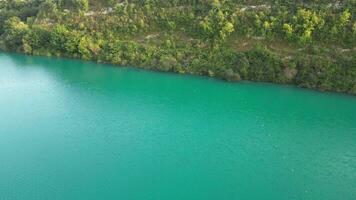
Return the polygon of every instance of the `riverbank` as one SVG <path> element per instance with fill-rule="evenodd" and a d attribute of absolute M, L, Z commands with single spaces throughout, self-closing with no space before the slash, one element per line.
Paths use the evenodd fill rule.
<path fill-rule="evenodd" d="M 189 74 L 213 77 L 231 82 L 235 82 L 243 80 L 252 81 L 294 85 L 304 88 L 313 89 L 321 91 L 328 91 L 346 93 L 356 95 L 356 87 L 355 82 L 356 78 L 354 68 L 343 67 L 336 62 L 329 59 L 323 59 L 318 56 L 302 57 L 298 57 L 291 60 L 284 60 L 274 53 L 263 47 L 255 47 L 254 49 L 244 52 L 239 52 L 234 55 L 234 61 L 245 68 L 239 69 L 229 66 L 230 67 L 223 66 L 207 68 L 204 65 L 184 68 L 177 63 L 184 63 L 185 60 L 177 60 L 173 58 L 165 57 L 159 60 L 155 60 L 150 63 L 133 61 L 129 60 L 124 62 L 114 62 L 105 59 L 91 60 L 100 63 L 104 63 L 113 64 L 121 66 L 133 66 L 144 69 L 165 72 L 170 72 L 184 74 Z M 30 54 L 33 55 L 61 58 L 62 57 L 78 59 L 83 59 L 79 57 L 67 55 L 54 55 L 47 53 L 40 53 Z M 318 71 L 312 65 L 318 62 L 323 62 L 324 70 Z M 330 66 L 337 66 L 331 75 L 326 72 Z M 330 78 L 339 77 L 342 75 L 346 76 L 336 80 Z M 349 76 L 349 82 L 343 81 Z M 329 81 L 329 83 L 321 82 L 320 80 Z M 339 87 L 333 86 L 333 83 L 339 85 Z M 229 55 L 224 54 L 224 57 Z M 223 61 L 218 59 L 218 62 Z M 205 61 L 207 64 L 209 61 Z"/>
<path fill-rule="evenodd" d="M 92 1 L 87 4 L 68 5 L 69 3 L 27 4 L 23 2 L 15 6 L 5 2 L 1 13 L 5 13 L 1 18 L 4 22 L 0 27 L 0 48 L 25 54 L 75 58 L 126 66 L 136 66 L 146 69 L 208 76 L 231 81 L 247 80 L 286 84 L 323 91 L 333 91 L 352 94 L 356 94 L 356 50 L 355 46 L 356 26 L 352 9 L 355 5 L 351 1 L 333 6 L 330 2 L 317 4 L 281 3 L 273 6 L 265 5 L 259 6 L 228 2 L 219 2 L 215 4 L 172 2 L 164 2 L 156 1 L 142 4 L 138 1 L 116 4 L 104 4 L 100 1 Z M 24 7 L 32 9 L 31 13 Z"/>

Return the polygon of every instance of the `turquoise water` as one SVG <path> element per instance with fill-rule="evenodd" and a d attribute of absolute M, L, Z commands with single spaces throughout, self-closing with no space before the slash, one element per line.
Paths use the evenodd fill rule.
<path fill-rule="evenodd" d="M 144 200 L 203 200 L 264 199 L 283 200 L 290 199 L 351 200 L 356 199 L 356 97 L 341 94 L 324 93 L 284 86 L 258 83 L 230 83 L 199 77 L 150 72 L 129 68 L 121 68 L 73 60 L 46 58 L 0 53 L 0 200 L 7 200 L 56 200 L 103 199 Z"/>

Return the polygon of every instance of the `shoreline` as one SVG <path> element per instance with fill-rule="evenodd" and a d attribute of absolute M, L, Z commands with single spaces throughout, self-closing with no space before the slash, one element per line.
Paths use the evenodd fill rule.
<path fill-rule="evenodd" d="M 102 62 L 95 60 L 87 60 L 79 58 L 64 56 L 33 55 L 20 52 L 8 51 L 0 49 L 0 53 L 9 54 L 13 54 L 23 56 L 52 59 L 61 59 L 87 63 L 105 65 L 105 67 L 122 68 L 134 69 L 138 70 L 142 70 L 147 72 L 160 73 L 186 76 L 186 75 L 200 78 L 209 79 L 216 81 L 220 81 L 226 83 L 254 83 L 269 84 L 279 86 L 283 86 L 292 87 L 296 89 L 308 90 L 314 92 L 335 94 L 348 96 L 355 97 L 356 93 L 352 93 L 342 92 L 330 90 L 321 90 L 317 88 L 313 88 L 303 87 L 293 83 L 278 83 L 270 81 L 258 81 L 245 79 L 235 80 L 228 80 L 224 78 L 215 76 L 210 76 L 205 74 L 185 73 L 181 73 L 174 71 L 165 71 L 158 68 L 152 69 L 148 67 L 141 66 L 135 65 L 124 65 L 116 64 L 108 62 Z"/>

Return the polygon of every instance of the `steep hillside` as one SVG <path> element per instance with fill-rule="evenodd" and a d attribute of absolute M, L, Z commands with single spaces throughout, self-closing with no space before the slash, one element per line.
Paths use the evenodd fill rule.
<path fill-rule="evenodd" d="M 271 0 L 267 1 L 253 0 L 153 0 L 146 1 L 138 0 L 117 1 L 113 0 L 30 0 L 24 1 L 16 0 L 0 1 L 0 48 L 4 50 L 22 52 L 27 54 L 78 58 L 122 65 L 129 65 L 156 70 L 205 75 L 233 81 L 248 80 L 293 84 L 303 87 L 356 94 L 356 23 L 355 18 L 356 0 L 336 1 L 328 0 L 294 1 Z"/>

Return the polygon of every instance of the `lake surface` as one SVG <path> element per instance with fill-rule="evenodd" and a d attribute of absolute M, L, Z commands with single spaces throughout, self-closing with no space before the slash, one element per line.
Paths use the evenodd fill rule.
<path fill-rule="evenodd" d="M 202 200 L 266 199 L 281 200 L 291 199 L 350 200 L 356 199 L 356 97 L 339 94 L 318 92 L 286 86 L 257 83 L 230 83 L 199 77 L 151 72 L 129 68 L 122 68 L 74 60 L 34 57 L 12 54 L 0 53 L 0 200 L 72 200 L 111 199 L 134 200 Z"/>

